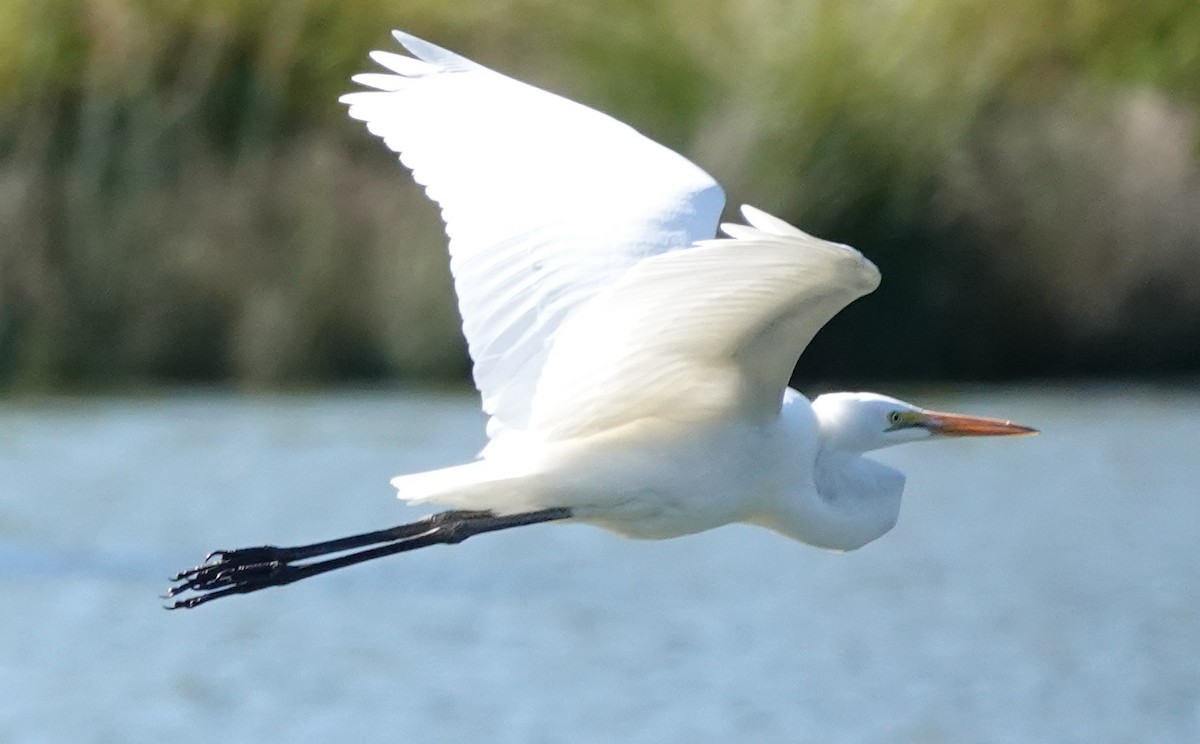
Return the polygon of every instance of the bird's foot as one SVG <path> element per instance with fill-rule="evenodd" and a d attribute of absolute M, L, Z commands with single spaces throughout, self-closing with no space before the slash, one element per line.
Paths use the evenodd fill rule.
<path fill-rule="evenodd" d="M 244 593 L 268 587 L 290 583 L 294 569 L 282 555 L 283 551 L 270 545 L 234 550 L 220 550 L 210 553 L 202 564 L 178 573 L 171 580 L 178 583 L 170 588 L 163 598 L 168 600 L 190 591 L 198 594 L 166 604 L 166 609 L 190 609 L 217 598 L 237 593 Z"/>
<path fill-rule="evenodd" d="M 195 593 L 166 605 L 166 609 L 189 609 L 221 597 L 282 585 L 369 560 L 438 544 L 456 544 L 474 535 L 513 527 L 572 518 L 572 511 L 565 506 L 497 517 L 489 511 L 448 511 L 384 530 L 365 533 L 313 544 L 287 548 L 264 546 L 232 550 L 220 550 L 210 553 L 200 565 L 180 572 L 171 579 L 175 583 L 162 598 L 169 600 L 188 592 Z M 339 553 L 343 555 L 316 561 L 310 559 Z"/>

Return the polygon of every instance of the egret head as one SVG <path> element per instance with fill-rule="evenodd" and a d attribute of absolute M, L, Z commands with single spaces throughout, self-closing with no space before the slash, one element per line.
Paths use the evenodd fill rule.
<path fill-rule="evenodd" d="M 813 401 L 813 408 L 818 418 L 825 447 L 864 452 L 902 443 L 937 438 L 971 436 L 1007 436 L 1036 434 L 1037 430 L 1005 420 L 925 410 L 894 398 L 874 393 L 833 393 L 820 396 Z"/>

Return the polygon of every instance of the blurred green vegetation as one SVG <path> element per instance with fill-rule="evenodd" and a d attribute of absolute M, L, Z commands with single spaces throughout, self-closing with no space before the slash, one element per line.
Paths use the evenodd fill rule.
<path fill-rule="evenodd" d="M 465 378 L 467 369 L 436 211 L 387 152 L 335 103 L 373 48 L 394 48 L 388 30 L 401 27 L 495 68 L 607 111 L 696 160 L 726 186 L 732 205 L 751 202 L 825 237 L 857 245 L 884 269 L 883 288 L 839 316 L 800 363 L 801 377 L 1009 379 L 1034 376 L 1195 374 L 1200 367 L 1200 8 L 1194 0 L 1148 2 L 932 0 L 723 0 L 444 1 L 440 0 L 0 0 L 0 390 L 225 380 L 254 386 L 384 378 Z"/>

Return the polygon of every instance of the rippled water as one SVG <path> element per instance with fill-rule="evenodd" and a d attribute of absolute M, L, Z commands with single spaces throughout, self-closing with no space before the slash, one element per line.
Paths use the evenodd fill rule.
<path fill-rule="evenodd" d="M 347 394 L 251 398 L 227 395 L 2 403 L 0 411 L 0 742 L 260 742 L 269 741 L 662 742 L 799 741 L 846 742 L 1200 742 L 1200 395 L 1182 390 L 1101 388 L 910 394 L 920 404 L 1009 417 L 1044 429 L 1041 438 L 912 445 L 887 451 L 884 458 L 908 471 L 909 485 L 900 524 L 890 535 L 854 554 L 828 554 L 753 528 L 732 527 L 669 542 L 634 542 L 582 526 L 543 525 L 431 549 L 187 612 L 164 613 L 157 598 L 167 576 L 215 547 L 306 542 L 394 524 L 418 516 L 392 499 L 390 475 L 466 459 L 482 442 L 474 398 L 403 394 Z"/>

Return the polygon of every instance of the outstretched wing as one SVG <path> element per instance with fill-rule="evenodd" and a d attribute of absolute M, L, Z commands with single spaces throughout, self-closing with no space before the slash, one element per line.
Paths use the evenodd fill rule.
<path fill-rule="evenodd" d="M 442 209 L 464 329 L 485 411 L 492 416 L 487 433 L 528 426 L 531 400 L 547 356 L 561 326 L 589 300 L 645 258 L 713 237 L 725 197 L 715 181 L 691 162 L 606 115 L 502 75 L 398 30 L 393 35 L 416 58 L 378 51 L 370 56 L 393 74 L 359 74 L 353 80 L 376 90 L 343 95 L 351 116 L 362 121 L 393 150 Z"/>
<path fill-rule="evenodd" d="M 877 268 L 854 248 L 818 239 L 750 206 L 741 209 L 750 225 L 721 225 L 728 238 L 701 241 L 690 250 L 667 253 L 643 261 L 601 294 L 564 326 L 548 359 L 534 403 L 533 427 L 550 438 L 568 438 L 606 430 L 640 419 L 656 418 L 689 423 L 729 416 L 766 420 L 776 416 L 795 361 L 820 328 L 849 303 L 877 288 L 880 277 Z"/>

